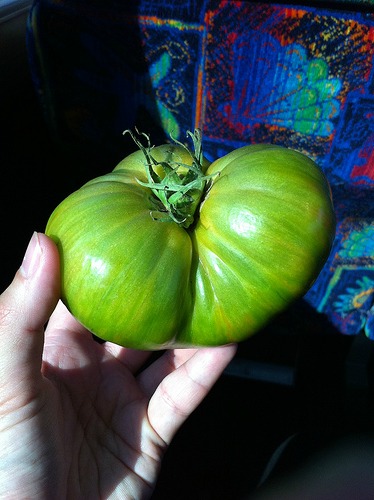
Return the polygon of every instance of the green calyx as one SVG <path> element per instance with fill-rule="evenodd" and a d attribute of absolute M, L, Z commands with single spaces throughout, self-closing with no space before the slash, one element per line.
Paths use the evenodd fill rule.
<path fill-rule="evenodd" d="M 207 187 L 207 181 L 217 174 L 205 175 L 203 168 L 202 137 L 200 129 L 195 129 L 194 133 L 188 131 L 187 135 L 193 142 L 193 151 L 182 143 L 172 138 L 173 142 L 187 151 L 191 158 L 191 165 L 179 161 L 175 152 L 169 155 L 171 159 L 163 161 L 157 161 L 152 154 L 152 146 L 148 135 L 136 131 L 138 135 L 146 139 L 147 143 L 145 147 L 132 131 L 127 130 L 123 133 L 129 133 L 134 141 L 143 153 L 145 158 L 146 171 L 148 182 L 136 181 L 141 185 L 151 189 L 155 197 L 153 201 L 156 209 L 150 213 L 155 220 L 167 222 L 172 221 L 187 229 L 194 221 L 194 214 Z"/>

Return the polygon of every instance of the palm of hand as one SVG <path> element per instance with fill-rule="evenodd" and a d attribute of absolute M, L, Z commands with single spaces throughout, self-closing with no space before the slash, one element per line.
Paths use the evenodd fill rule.
<path fill-rule="evenodd" d="M 150 496 L 155 485 L 163 453 L 177 430 L 207 394 L 236 351 L 235 344 L 218 348 L 187 349 L 167 351 L 141 371 L 142 366 L 149 356 L 148 352 L 125 349 L 110 343 L 99 344 L 68 312 L 59 300 L 59 273 L 57 248 L 46 236 L 40 234 L 33 237 L 26 253 L 29 270 L 17 272 L 13 282 L 0 298 L 0 497 L 20 499 L 30 498 L 47 499 L 146 498 Z M 44 333 L 44 325 L 48 320 L 48 325 Z"/>
<path fill-rule="evenodd" d="M 63 310 L 60 304 L 47 329 L 43 357 L 42 375 L 39 380 L 29 380 L 30 392 L 13 400 L 14 406 L 9 413 L 19 413 L 20 417 L 15 420 L 16 424 L 8 429 L 9 435 L 8 441 L 19 449 L 27 451 L 26 456 L 18 456 L 16 466 L 33 469 L 33 479 L 26 484 L 21 482 L 22 494 L 27 496 L 27 489 L 33 499 L 42 491 L 48 491 L 51 496 L 57 491 L 63 492 L 60 498 L 107 498 L 111 495 L 126 498 L 125 494 L 139 498 L 151 493 L 159 468 L 163 450 L 166 444 L 149 423 L 147 410 L 151 388 L 146 370 L 136 379 L 134 374 L 146 358 L 147 353 L 121 349 L 111 344 L 99 344 Z M 22 437 L 26 436 L 29 446 L 23 448 Z M 68 325 L 68 330 L 58 328 L 63 323 Z"/>

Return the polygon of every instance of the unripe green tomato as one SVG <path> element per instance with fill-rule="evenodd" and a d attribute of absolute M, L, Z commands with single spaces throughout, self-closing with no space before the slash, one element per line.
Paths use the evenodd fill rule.
<path fill-rule="evenodd" d="M 202 172 L 194 177 L 197 163 L 183 146 L 167 144 L 150 149 L 144 148 L 127 157 L 111 172 L 89 182 L 66 198 L 55 210 L 48 221 L 46 232 L 57 243 L 61 259 L 62 299 L 74 316 L 88 329 L 102 339 L 132 348 L 145 349 L 220 345 L 244 340 L 262 328 L 270 320 L 308 290 L 320 272 L 329 254 L 335 234 L 335 218 L 329 185 L 323 173 L 311 159 L 296 151 L 277 146 L 264 145 L 246 146 L 235 150 L 211 164 L 198 155 Z M 176 190 L 179 178 L 182 192 Z M 190 181 L 191 190 L 185 190 Z"/>

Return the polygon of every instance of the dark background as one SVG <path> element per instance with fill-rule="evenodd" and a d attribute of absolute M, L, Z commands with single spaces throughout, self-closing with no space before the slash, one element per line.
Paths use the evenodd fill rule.
<path fill-rule="evenodd" d="M 1 280 L 1 287 L 5 288 L 20 264 L 28 241 L 34 230 L 44 231 L 49 215 L 61 200 L 86 181 L 93 177 L 100 167 L 94 158 L 79 157 L 76 152 L 67 151 L 56 144 L 52 139 L 44 121 L 42 110 L 33 86 L 29 70 L 25 37 L 27 12 L 18 15 L 0 24 L 0 162 L 1 168 L 0 191 L 1 229 L 2 233 L 0 251 L 2 265 Z"/>

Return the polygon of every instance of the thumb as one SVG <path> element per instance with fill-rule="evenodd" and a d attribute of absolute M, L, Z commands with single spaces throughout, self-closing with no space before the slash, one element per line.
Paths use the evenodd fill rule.
<path fill-rule="evenodd" d="M 0 297 L 0 378 L 2 389 L 9 383 L 15 388 L 21 382 L 31 388 L 31 382 L 41 378 L 40 374 L 44 336 L 44 327 L 58 301 L 60 292 L 59 259 L 57 247 L 47 236 L 41 233 L 34 233 L 29 243 L 24 259 L 11 284 Z"/>

